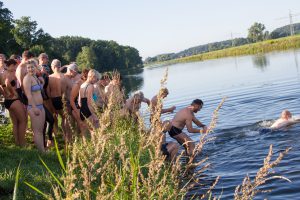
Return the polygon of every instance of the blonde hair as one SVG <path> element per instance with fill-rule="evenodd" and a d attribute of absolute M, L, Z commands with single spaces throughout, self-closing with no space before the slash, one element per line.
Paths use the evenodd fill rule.
<path fill-rule="evenodd" d="M 98 72 L 94 69 L 90 69 L 92 70 L 89 70 L 88 74 L 88 78 L 92 78 L 96 76 L 97 77 L 98 76 Z"/>

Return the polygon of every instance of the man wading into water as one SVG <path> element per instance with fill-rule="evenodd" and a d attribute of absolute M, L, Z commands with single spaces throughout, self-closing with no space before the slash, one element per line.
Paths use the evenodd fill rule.
<path fill-rule="evenodd" d="M 207 127 L 198 120 L 196 118 L 193 113 L 197 113 L 201 109 L 203 105 L 203 101 L 199 99 L 195 99 L 190 106 L 187 107 L 180 110 L 176 114 L 172 120 L 171 125 L 172 125 L 169 131 L 168 131 L 170 136 L 175 139 L 176 139 L 179 144 L 184 145 L 185 149 L 187 150 L 187 154 L 190 156 L 192 155 L 195 147 L 194 141 L 185 133 L 183 132 L 182 131 L 186 125 L 188 132 L 193 133 L 200 133 L 201 129 L 193 128 L 192 123 L 193 122 L 199 127 L 203 128 L 203 132 L 207 132 Z"/>

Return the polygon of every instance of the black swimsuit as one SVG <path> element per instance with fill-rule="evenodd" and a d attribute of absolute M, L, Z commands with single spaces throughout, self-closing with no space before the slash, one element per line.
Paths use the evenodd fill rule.
<path fill-rule="evenodd" d="M 15 101 L 20 99 L 5 99 L 4 101 L 4 105 L 6 109 L 9 109 L 13 103 Z"/>
<path fill-rule="evenodd" d="M 182 133 L 182 129 L 180 129 L 174 126 L 173 125 L 169 131 L 168 131 L 170 136 L 173 137 L 181 133 Z"/>
<path fill-rule="evenodd" d="M 81 120 L 83 121 L 87 118 L 89 118 L 92 114 L 90 110 L 89 109 L 86 95 L 86 91 L 89 85 L 87 85 L 84 92 L 84 97 L 81 98 L 80 116 Z"/>
<path fill-rule="evenodd" d="M 63 109 L 63 105 L 62 98 L 60 95 L 59 97 L 55 97 L 51 99 L 52 101 L 52 103 L 55 109 L 58 110 L 62 110 Z"/>

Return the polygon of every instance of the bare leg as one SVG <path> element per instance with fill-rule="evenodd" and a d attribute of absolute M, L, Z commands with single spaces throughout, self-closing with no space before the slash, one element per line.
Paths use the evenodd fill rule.
<path fill-rule="evenodd" d="M 13 133 L 15 141 L 15 144 L 18 146 L 20 146 L 20 144 L 18 136 L 18 122 L 17 118 L 14 113 L 12 107 L 11 109 L 10 107 L 9 112 L 13 125 Z"/>
<path fill-rule="evenodd" d="M 45 151 L 44 144 L 43 135 L 43 131 L 45 120 L 45 112 L 43 108 L 41 111 L 39 116 L 35 115 L 31 108 L 29 111 L 28 110 L 31 120 L 31 124 L 34 135 L 34 140 L 35 144 L 40 151 L 43 152 Z"/>
<path fill-rule="evenodd" d="M 12 108 L 15 116 L 16 116 L 17 122 L 17 132 L 19 144 L 21 146 L 25 146 L 26 144 L 25 136 L 27 124 L 27 121 L 25 121 L 29 118 L 26 116 L 26 112 L 24 108 L 22 103 L 18 100 L 14 102 L 13 103 L 11 106 L 11 110 Z"/>
<path fill-rule="evenodd" d="M 80 134 L 81 132 L 82 137 L 86 137 L 84 126 L 84 125 L 81 119 L 80 118 L 80 111 L 78 108 L 77 111 L 73 110 L 72 113 L 72 114 L 77 124 L 77 126 L 79 130 Z"/>
<path fill-rule="evenodd" d="M 183 144 L 183 146 L 184 146 L 186 150 L 188 155 L 190 156 L 192 155 L 195 148 L 195 145 L 193 141 L 188 135 L 183 132 L 179 134 L 173 137 L 173 138 L 177 140 L 179 144 Z"/>

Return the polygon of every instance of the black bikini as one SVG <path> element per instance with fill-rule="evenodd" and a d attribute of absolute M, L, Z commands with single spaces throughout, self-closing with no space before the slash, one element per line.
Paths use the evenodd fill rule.
<path fill-rule="evenodd" d="M 9 109 L 13 103 L 15 101 L 20 99 L 17 98 L 15 99 L 5 99 L 4 101 L 4 105 L 6 109 Z M 10 83 L 13 88 L 16 84 L 16 81 L 14 80 L 13 79 Z"/>
<path fill-rule="evenodd" d="M 13 103 L 15 101 L 20 99 L 5 99 L 4 101 L 4 105 L 6 109 L 9 109 Z"/>
<path fill-rule="evenodd" d="M 89 118 L 92 114 L 90 110 L 89 109 L 86 95 L 86 91 L 89 85 L 90 84 L 88 84 L 85 89 L 84 93 L 84 97 L 81 98 L 80 116 L 81 120 L 83 121 L 87 118 Z"/>

